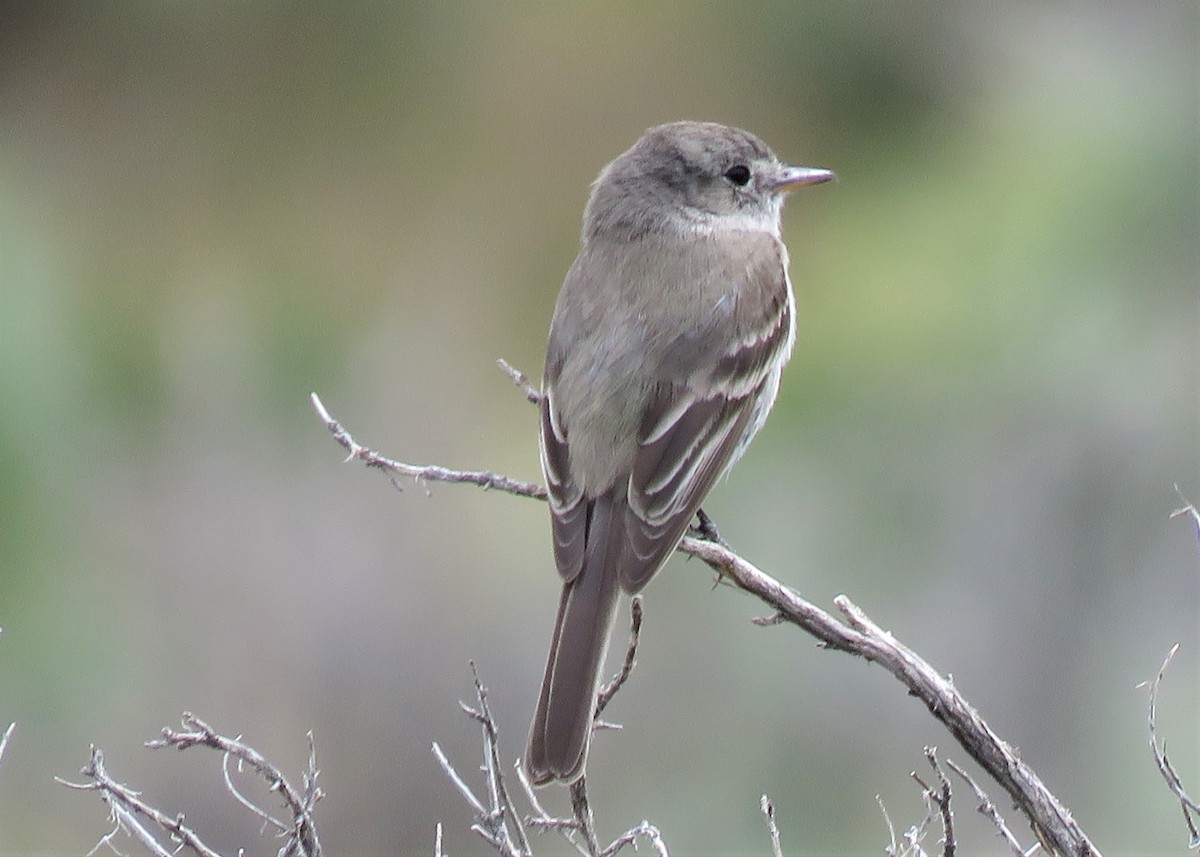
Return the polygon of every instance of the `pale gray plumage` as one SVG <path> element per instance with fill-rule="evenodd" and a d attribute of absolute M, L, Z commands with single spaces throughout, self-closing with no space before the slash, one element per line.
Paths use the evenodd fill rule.
<path fill-rule="evenodd" d="M 564 587 L 525 762 L 533 782 L 573 781 L 582 774 L 590 738 L 599 672 L 612 628 L 619 592 L 638 592 L 674 550 L 710 487 L 739 457 L 770 411 L 794 340 L 795 307 L 778 225 L 785 191 L 833 178 L 829 171 L 783 166 L 760 139 L 744 131 L 710 123 L 680 122 L 653 128 L 597 176 L 585 211 L 581 249 L 562 286 L 550 331 L 541 405 L 541 459 L 550 497 L 554 554 Z"/>

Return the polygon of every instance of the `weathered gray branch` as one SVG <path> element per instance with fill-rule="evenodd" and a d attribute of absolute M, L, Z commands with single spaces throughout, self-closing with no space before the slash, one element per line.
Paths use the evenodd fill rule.
<path fill-rule="evenodd" d="M 943 723 L 963 749 L 994 778 L 1028 819 L 1033 831 L 1048 853 L 1078 857 L 1099 857 L 1099 853 L 1067 809 L 955 688 L 952 682 L 940 674 L 926 660 L 877 625 L 844 594 L 833 600 L 843 617 L 842 621 L 811 603 L 722 544 L 688 534 L 677 550 L 698 558 L 727 579 L 770 606 L 776 614 L 760 624 L 792 623 L 816 638 L 824 647 L 857 655 L 888 670 Z M 405 464 L 385 457 L 357 443 L 337 420 L 333 419 L 314 392 L 311 403 L 336 440 L 355 458 L 386 473 L 398 488 L 397 475 L 418 480 L 472 484 L 529 498 L 546 499 L 542 486 L 486 471 L 460 471 L 438 466 Z M 537 401 L 536 392 L 521 374 L 503 364 L 502 368 L 516 381 L 531 401 Z"/>
<path fill-rule="evenodd" d="M 256 750 L 241 740 L 220 735 L 201 719 L 184 711 L 182 731 L 164 727 L 160 738 L 145 742 L 150 749 L 175 748 L 182 751 L 196 746 L 205 746 L 222 752 L 225 760 L 225 780 L 227 788 L 236 800 L 264 821 L 264 826 L 274 829 L 283 842 L 278 851 L 279 857 L 321 857 L 322 851 L 312 813 L 323 794 L 316 783 L 317 771 L 313 738 L 310 732 L 308 767 L 302 778 L 302 790 L 294 788 L 277 767 Z M 199 857 L 222 857 L 219 853 L 206 844 L 195 830 L 186 824 L 182 813 L 172 817 L 141 798 L 140 793 L 112 778 L 106 770 L 102 752 L 93 746 L 90 761 L 80 772 L 89 782 L 75 783 L 57 778 L 60 783 L 72 789 L 97 792 L 109 808 L 116 827 L 100 841 L 119 853 L 111 841 L 123 831 L 157 857 L 171 857 L 184 849 Z M 231 760 L 254 770 L 266 783 L 270 791 L 279 794 L 292 817 L 287 821 L 280 821 L 249 801 L 235 788 L 227 766 Z M 169 843 L 160 841 L 164 834 Z"/>

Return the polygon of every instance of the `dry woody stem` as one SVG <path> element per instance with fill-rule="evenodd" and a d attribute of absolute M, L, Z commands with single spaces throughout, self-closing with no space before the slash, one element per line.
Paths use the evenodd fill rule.
<path fill-rule="evenodd" d="M 874 622 L 844 594 L 833 600 L 842 618 L 838 618 L 813 604 L 727 547 L 690 533 L 679 545 L 678 551 L 698 558 L 730 582 L 766 603 L 775 613 L 765 623 L 792 623 L 816 638 L 823 647 L 856 655 L 887 670 L 929 709 L 973 759 L 994 778 L 1029 821 L 1034 834 L 1048 853 L 1084 857 L 1100 854 L 1067 809 L 1005 740 L 999 737 L 951 683 L 920 656 Z M 313 393 L 313 406 L 335 439 L 355 458 L 385 473 L 398 488 L 397 477 L 426 481 L 466 483 L 534 499 L 546 499 L 542 486 L 487 471 L 460 471 L 438 466 L 406 464 L 388 459 L 358 444 Z M 536 392 L 524 377 L 509 367 L 508 373 L 533 402 Z"/>
<path fill-rule="evenodd" d="M 205 722 L 188 712 L 183 712 L 183 730 L 164 728 L 160 738 L 145 742 L 149 749 L 175 748 L 181 751 L 204 746 L 222 753 L 225 784 L 234 799 L 262 821 L 265 830 L 272 830 L 281 842 L 277 857 L 321 857 L 323 852 L 313 818 L 314 808 L 323 795 L 316 784 L 317 774 L 315 751 L 310 732 L 308 766 L 299 789 L 295 788 L 273 763 L 240 739 L 220 735 Z M 141 797 L 141 793 L 117 781 L 107 772 L 101 750 L 93 746 L 90 761 L 80 772 L 88 782 L 74 783 L 59 779 L 60 783 L 74 789 L 97 792 L 108 807 L 114 827 L 97 845 L 93 852 L 105 845 L 116 853 L 124 853 L 113 843 L 119 833 L 124 833 L 153 854 L 165 857 L 185 851 L 200 857 L 222 857 L 219 853 L 204 842 L 199 833 L 187 824 L 182 813 L 172 816 L 152 805 Z M 230 770 L 231 762 L 240 769 L 249 768 L 265 782 L 269 791 L 281 798 L 289 818 L 279 819 L 246 798 L 235 786 Z"/>

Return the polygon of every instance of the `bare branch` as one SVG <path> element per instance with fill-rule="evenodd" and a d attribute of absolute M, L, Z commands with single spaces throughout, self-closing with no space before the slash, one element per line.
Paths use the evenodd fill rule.
<path fill-rule="evenodd" d="M 475 824 L 471 827 L 504 857 L 528 857 L 532 853 L 502 780 L 498 775 L 500 761 L 497 736 L 498 730 L 486 702 L 486 691 L 476 673 L 475 680 L 479 706 L 475 708 L 459 703 L 462 709 L 471 719 L 483 724 L 484 763 L 483 769 L 487 782 L 491 806 L 486 806 L 455 770 L 437 744 L 433 745 L 434 754 L 450 780 L 471 806 L 475 815 Z M 518 762 L 516 774 L 535 813 L 525 821 L 527 825 L 538 830 L 553 830 L 562 834 L 583 857 L 610 857 L 628 845 L 635 845 L 640 838 L 649 841 L 659 857 L 667 857 L 666 846 L 657 827 L 645 821 L 627 831 L 602 850 L 595 835 L 593 819 L 586 792 L 586 781 L 582 777 L 571 785 L 570 793 L 574 817 L 569 819 L 552 817 L 542 806 L 524 770 Z M 513 819 L 514 827 L 519 833 L 517 842 L 509 833 L 505 819 Z M 434 849 L 440 853 L 440 839 Z"/>
<path fill-rule="evenodd" d="M 1011 831 L 987 794 L 966 771 L 951 760 L 947 760 L 947 765 L 971 787 L 978 802 L 977 811 L 989 819 L 1012 851 L 1015 857 L 1032 857 L 1040 845 L 1036 844 L 1024 850 Z"/>
<path fill-rule="evenodd" d="M 598 857 L 600 850 L 597 838 L 594 829 L 594 820 L 587 796 L 586 785 L 586 775 L 582 775 L 574 782 L 570 784 L 570 795 L 572 808 L 579 831 L 583 834 L 589 854 L 593 857 Z"/>
<path fill-rule="evenodd" d="M 455 787 L 471 806 L 477 816 L 486 816 L 488 811 L 450 763 L 438 743 L 434 742 L 432 746 L 432 752 L 445 773 Z"/>
<path fill-rule="evenodd" d="M 5 730 L 2 736 L 0 736 L 0 762 L 2 762 L 4 754 L 8 746 L 11 737 L 16 728 L 16 722 L 12 722 Z"/>
<path fill-rule="evenodd" d="M 506 857 L 523 857 L 508 837 L 497 831 L 496 815 L 488 810 L 476 796 L 450 763 L 438 744 L 434 741 L 432 748 L 435 757 L 451 781 L 475 811 L 475 822 L 471 828 L 502 855 Z"/>
<path fill-rule="evenodd" d="M 137 792 L 112 779 L 106 771 L 101 750 L 93 745 L 89 762 L 80 772 L 92 781 L 87 783 L 73 783 L 56 777 L 58 782 L 72 789 L 98 792 L 106 804 L 117 827 L 158 857 L 170 857 L 176 849 L 167 849 L 142 822 L 142 818 L 159 827 L 178 843 L 200 857 L 221 857 L 218 853 L 205 844 L 195 832 L 185 824 L 182 815 L 172 818 L 142 800 Z M 111 846 L 111 832 L 97 844 Z"/>
<path fill-rule="evenodd" d="M 230 770 L 231 754 L 225 753 L 222 759 L 222 770 L 226 787 L 235 800 L 253 814 L 257 815 L 266 824 L 279 832 L 286 832 L 290 827 L 277 819 L 245 797 L 235 785 Z M 242 766 L 239 765 L 239 773 Z"/>
<path fill-rule="evenodd" d="M 774 804 L 768 796 L 764 794 L 761 799 L 760 804 L 760 808 L 766 820 L 769 834 L 771 840 L 773 857 L 783 857 L 783 853 L 780 838 L 780 832 L 776 821 Z"/>
<path fill-rule="evenodd" d="M 266 781 L 269 790 L 279 794 L 292 817 L 290 824 L 276 820 L 241 796 L 235 789 L 231 791 L 236 799 L 260 817 L 276 826 L 285 838 L 285 845 L 280 851 L 280 856 L 318 857 L 322 852 L 313 817 L 314 807 L 324 794 L 316 784 L 315 752 L 309 735 L 310 746 L 309 769 L 303 780 L 304 789 L 303 793 L 294 788 L 277 767 L 256 750 L 238 739 L 220 735 L 201 719 L 186 711 L 182 717 L 184 732 L 164 727 L 160 738 L 145 742 L 145 746 L 151 749 L 175 748 L 182 751 L 197 746 L 204 746 L 217 750 L 250 767 Z"/>
<path fill-rule="evenodd" d="M 526 818 L 526 823 L 531 827 L 541 830 L 554 830 L 560 832 L 578 853 L 584 857 L 591 857 L 586 845 L 579 837 L 579 825 L 575 819 L 555 818 L 546 811 L 538 799 L 536 792 L 526 773 L 522 764 L 518 761 L 516 765 L 519 780 L 530 804 L 536 814 Z"/>
<path fill-rule="evenodd" d="M 636 849 L 636 843 L 638 839 L 647 839 L 659 857 L 669 857 L 665 843 L 658 828 L 646 821 L 644 821 L 620 836 L 601 852 L 600 857 L 610 857 L 624 847 L 631 845 Z"/>
<path fill-rule="evenodd" d="M 542 486 L 486 471 L 460 471 L 433 465 L 412 465 L 388 458 L 356 442 L 340 423 L 331 417 L 318 396 L 314 392 L 310 398 L 314 408 L 337 442 L 349 452 L 348 460 L 359 460 L 369 467 L 377 469 L 388 475 L 398 490 L 403 490 L 395 476 L 409 477 L 422 486 L 428 482 L 465 483 L 488 489 L 496 489 L 507 493 L 544 500 L 547 494 Z"/>
<path fill-rule="evenodd" d="M 157 749 L 174 746 L 181 751 L 199 745 L 223 751 L 223 772 L 227 788 L 237 801 L 275 828 L 284 842 L 278 857 L 321 857 L 322 852 L 313 821 L 313 809 L 323 794 L 316 785 L 317 769 L 311 733 L 309 767 L 304 779 L 304 794 L 297 793 L 273 764 L 240 740 L 220 736 L 201 720 L 185 712 L 182 720 L 190 732 L 177 732 L 165 727 L 160 738 L 145 743 L 148 748 Z M 93 852 L 106 845 L 117 853 L 112 841 L 117 832 L 124 832 L 154 854 L 169 857 L 184 847 L 200 857 L 220 857 L 185 823 L 182 813 L 174 818 L 142 800 L 139 793 L 111 778 L 105 769 L 102 752 L 93 745 L 90 762 L 80 772 L 92 782 L 74 783 L 58 779 L 63 785 L 79 790 L 97 791 L 108 806 L 116 828 L 100 840 Z M 277 820 L 245 798 L 234 785 L 229 772 L 230 758 L 250 766 L 266 780 L 271 790 L 280 793 L 293 816 L 290 824 Z M 158 827 L 176 846 L 168 849 L 150 827 Z"/>
<path fill-rule="evenodd" d="M 1200 846 L 1200 834 L 1197 829 L 1196 817 L 1200 815 L 1200 805 L 1188 795 L 1178 773 L 1168 759 L 1165 739 L 1160 743 L 1156 731 L 1156 712 L 1158 691 L 1168 666 L 1179 649 L 1179 644 L 1175 644 L 1168 653 L 1155 678 L 1150 684 L 1148 720 L 1150 743 L 1156 766 L 1171 792 L 1179 801 L 1191 837 L 1189 848 L 1194 849 Z"/>
<path fill-rule="evenodd" d="M 923 845 L 925 839 L 937 813 L 937 807 L 932 799 L 929 789 L 913 771 L 909 773 L 922 787 L 922 798 L 926 809 L 926 813 L 922 820 L 904 832 L 905 847 L 900 851 L 899 857 L 928 857 Z M 894 849 L 894 831 L 891 835 Z"/>
<path fill-rule="evenodd" d="M 805 599 L 725 546 L 689 534 L 681 542 L 677 550 L 695 557 L 768 605 L 785 621 L 794 624 L 818 639 L 823 647 L 853 654 L 886 668 L 942 722 L 966 751 L 998 782 L 1027 817 L 1037 837 L 1055 853 L 1083 857 L 1100 854 L 1069 812 L 1006 742 L 997 735 L 951 683 L 922 658 L 879 627 L 844 594 L 834 601 L 845 619 L 844 623 Z M 325 410 L 314 393 L 313 404 L 338 442 L 369 465 L 424 480 L 468 483 L 544 500 L 544 488 L 492 473 L 456 471 L 441 467 L 404 465 L 364 451 Z"/>
<path fill-rule="evenodd" d="M 525 373 L 515 368 L 502 358 L 497 360 L 497 365 L 514 383 L 524 394 L 528 401 L 533 404 L 540 404 L 542 396 L 540 391 L 532 383 Z"/>
<path fill-rule="evenodd" d="M 1198 539 L 1200 536 L 1200 512 L 1182 493 L 1177 483 L 1174 487 L 1177 495 L 1184 504 L 1184 506 L 1175 510 L 1170 514 L 1169 519 L 1173 519 L 1181 517 L 1186 517 L 1190 518 L 1196 530 Z"/>
<path fill-rule="evenodd" d="M 484 741 L 484 768 L 487 778 L 492 802 L 493 812 L 498 812 L 501 824 L 506 817 L 510 819 L 515 833 L 517 851 L 526 854 L 530 853 L 530 848 L 522 822 L 512 803 L 511 797 L 501 771 L 501 763 L 499 747 L 499 733 L 487 701 L 487 691 L 480 680 L 474 661 L 470 664 L 478 700 Z"/>
<path fill-rule="evenodd" d="M 601 849 L 595 832 L 594 821 L 587 795 L 585 774 L 570 785 L 570 796 L 577 830 L 583 834 L 588 854 L 592 857 L 610 857 L 625 847 L 631 845 L 635 847 L 638 839 L 644 838 L 650 841 L 659 857 L 668 857 L 666 846 L 657 827 L 644 820 L 639 824 L 619 836 L 607 846 Z"/>
<path fill-rule="evenodd" d="M 475 664 L 471 664 L 476 693 L 477 709 L 460 702 L 460 708 L 482 727 L 483 763 L 481 767 L 487 790 L 487 803 L 475 794 L 450 763 L 437 743 L 433 743 L 433 751 L 439 763 L 456 788 L 472 808 L 475 818 L 472 829 L 501 854 L 507 857 L 527 857 L 532 853 L 522 821 L 513 804 L 503 776 L 498 736 L 499 732 L 487 701 L 487 690 L 480 680 Z M 532 790 L 519 769 L 518 774 L 527 790 Z"/>
<path fill-rule="evenodd" d="M 942 851 L 943 857 L 955 857 L 956 846 L 951 800 L 952 796 L 950 784 L 938 761 L 936 754 L 936 747 L 925 746 L 924 754 L 939 781 L 936 788 L 927 785 L 913 772 L 912 777 L 924 788 L 927 799 L 939 810 L 943 835 L 942 840 L 943 846 Z"/>
<path fill-rule="evenodd" d="M 876 800 L 884 819 L 889 832 L 889 845 L 885 847 L 885 854 L 889 857 L 899 857 L 900 854 L 896 836 L 895 828 L 889 813 L 881 796 L 877 794 Z"/>
<path fill-rule="evenodd" d="M 642 598 L 639 594 L 631 600 L 631 624 L 630 639 L 625 658 L 621 671 L 599 692 L 595 709 L 594 719 L 598 720 L 606 707 L 628 679 L 636 664 L 636 653 L 639 642 L 643 613 Z"/>
<path fill-rule="evenodd" d="M 759 597 L 785 618 L 819 639 L 824 647 L 858 655 L 887 669 L 926 705 L 932 715 L 947 727 L 958 742 L 1005 790 L 1026 815 L 1039 839 L 1048 842 L 1056 852 L 1069 855 L 1095 855 L 1099 853 L 1067 810 L 1033 772 L 991 728 L 950 682 L 917 654 L 877 625 L 845 595 L 838 596 L 834 602 L 848 622 L 843 624 L 728 549 L 688 537 L 680 544 L 680 550 L 703 560 L 712 567 L 727 574 L 741 588 Z"/>

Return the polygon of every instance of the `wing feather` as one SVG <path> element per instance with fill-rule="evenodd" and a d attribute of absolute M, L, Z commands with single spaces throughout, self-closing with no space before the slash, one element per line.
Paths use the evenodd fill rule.
<path fill-rule="evenodd" d="M 541 403 L 540 457 L 547 490 L 552 519 L 553 550 L 557 569 L 565 581 L 573 580 L 581 571 L 584 558 L 588 525 L 587 504 L 583 502 L 582 492 L 569 476 L 569 451 L 566 433 L 557 416 L 551 384 L 545 383 Z"/>
<path fill-rule="evenodd" d="M 794 332 L 792 301 L 784 278 L 783 299 L 773 303 L 762 323 L 725 351 L 698 367 L 686 384 L 658 384 L 644 412 L 639 447 L 629 479 L 626 527 L 632 561 L 621 568 L 621 586 L 627 591 L 638 592 L 673 551 L 709 490 L 740 454 L 761 425 L 777 391 L 780 370 L 790 353 Z"/>
<path fill-rule="evenodd" d="M 621 585 L 626 591 L 635 592 L 642 588 L 675 548 L 704 497 L 724 470 L 750 421 L 753 411 L 749 397 L 732 400 L 717 397 L 694 401 L 670 430 L 639 450 L 629 484 L 629 513 L 625 519 L 631 554 L 639 561 L 628 563 L 621 568 Z"/>

